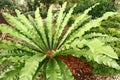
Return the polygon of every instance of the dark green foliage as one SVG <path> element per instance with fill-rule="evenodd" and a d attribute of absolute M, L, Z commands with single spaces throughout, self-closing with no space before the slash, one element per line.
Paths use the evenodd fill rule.
<path fill-rule="evenodd" d="M 26 1 L 27 3 L 28 11 L 35 11 L 37 7 L 40 7 L 41 0 L 35 0 L 31 1 Z"/>
<path fill-rule="evenodd" d="M 15 14 L 15 9 L 19 9 L 20 10 L 21 9 L 19 5 L 18 7 L 18 3 L 17 5 L 13 0 L 0 0 L 0 13 L 4 12 L 8 12 L 14 14 Z"/>
<path fill-rule="evenodd" d="M 116 4 L 110 0 L 100 0 L 96 1 L 100 3 L 101 4 L 97 6 L 89 12 L 90 16 L 91 14 L 93 18 L 100 17 L 106 12 L 111 11 L 116 11 L 117 9 L 117 4 Z"/>
<path fill-rule="evenodd" d="M 34 0 L 32 1 L 26 1 L 28 9 L 28 12 L 27 10 L 26 14 L 30 14 L 34 15 L 34 11 L 39 7 L 40 11 L 41 9 L 40 15 L 41 13 L 41 17 L 46 18 L 47 16 L 47 12 L 49 8 L 49 6 L 53 3 L 55 3 L 55 0 Z M 42 3 L 42 7 L 41 5 Z"/>
<path fill-rule="evenodd" d="M 74 11 L 74 14 L 78 14 L 82 12 L 86 9 L 90 7 L 92 5 L 96 3 L 100 3 L 100 5 L 98 5 L 89 12 L 89 15 L 93 16 L 92 17 L 92 18 L 101 17 L 105 12 L 112 11 L 116 11 L 117 9 L 117 4 L 116 4 L 110 0 L 93 0 L 95 1 L 91 0 L 80 0 L 77 4 L 77 5 Z M 69 3 L 67 7 L 66 12 L 70 9 L 68 8 L 70 7 L 74 4 L 70 3 Z"/>
<path fill-rule="evenodd" d="M 75 8 L 73 13 L 76 14 L 83 12 L 84 10 L 88 8 L 94 4 L 95 4 L 95 2 L 91 0 L 87 1 L 89 0 L 82 0 L 77 2 L 77 6 Z M 74 3 L 68 3 L 66 10 L 66 12 L 68 12 L 70 8 L 70 7 L 74 5 Z"/>
<path fill-rule="evenodd" d="M 6 6 L 8 6 L 8 8 L 12 5 L 12 1 L 10 0 L 0 0 L 0 9 L 1 9 Z"/>
<path fill-rule="evenodd" d="M 78 3 L 77 4 L 77 5 L 74 11 L 75 14 L 83 12 L 84 10 L 88 8 L 94 4 L 95 4 L 95 2 L 91 0 L 87 1 L 89 0 L 82 0 Z M 90 10 L 90 12 L 91 12 L 91 11 Z"/>

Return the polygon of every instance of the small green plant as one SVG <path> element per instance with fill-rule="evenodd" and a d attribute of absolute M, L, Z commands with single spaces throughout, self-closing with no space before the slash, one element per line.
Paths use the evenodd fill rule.
<path fill-rule="evenodd" d="M 12 62 L 13 64 L 11 67 L 3 72 L 0 77 L 0 80 L 39 80 L 39 76 L 43 74 L 43 80 L 74 80 L 74 79 L 70 71 L 64 63 L 58 57 L 58 56 L 63 55 L 72 55 L 79 58 L 82 56 L 86 58 L 89 61 L 94 61 L 100 64 L 103 64 L 110 67 L 115 69 L 119 71 L 120 67 L 116 61 L 117 59 L 118 61 L 118 56 L 114 51 L 112 47 L 104 42 L 106 40 L 102 40 L 98 38 L 104 38 L 108 37 L 108 35 L 99 33 L 95 33 L 87 34 L 86 32 L 93 28 L 100 26 L 100 25 L 102 21 L 107 19 L 108 17 L 113 15 L 117 13 L 113 12 L 109 12 L 105 13 L 102 17 L 95 19 L 87 21 L 89 17 L 87 14 L 93 8 L 99 4 L 96 4 L 93 6 L 84 11 L 84 13 L 78 16 L 74 22 L 69 28 L 64 35 L 63 32 L 71 16 L 76 5 L 76 4 L 72 7 L 68 13 L 64 13 L 67 3 L 65 2 L 60 10 L 60 11 L 56 19 L 56 24 L 53 25 L 53 18 L 52 7 L 51 5 L 48 11 L 47 18 L 43 20 L 40 15 L 39 13 L 39 9 L 38 8 L 35 12 L 35 18 L 31 17 L 33 16 L 28 15 L 28 18 L 22 14 L 17 10 L 16 9 L 17 17 L 11 15 L 7 13 L 4 13 L 4 15 L 8 21 L 9 22 L 11 23 L 11 26 L 6 25 L 4 24 L 0 24 L 0 29 L 3 33 L 7 33 L 18 40 L 9 40 L 1 39 L 0 45 L 1 51 L 0 49 L 0 54 L 1 58 L 0 59 L 0 63 L 2 63 L 6 61 L 8 62 Z"/>

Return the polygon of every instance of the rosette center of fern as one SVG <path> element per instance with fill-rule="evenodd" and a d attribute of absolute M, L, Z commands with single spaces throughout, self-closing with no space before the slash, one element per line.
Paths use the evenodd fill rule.
<path fill-rule="evenodd" d="M 55 50 L 49 50 L 44 53 L 47 54 L 48 54 L 51 60 L 53 57 L 53 51 Z"/>

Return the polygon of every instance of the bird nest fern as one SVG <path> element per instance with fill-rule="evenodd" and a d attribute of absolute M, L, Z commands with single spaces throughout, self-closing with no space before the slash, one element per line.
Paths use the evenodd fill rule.
<path fill-rule="evenodd" d="M 83 56 L 89 61 L 95 61 L 100 64 L 103 64 L 110 67 L 114 68 L 118 70 L 120 69 L 120 67 L 116 61 L 117 59 L 118 61 L 118 56 L 110 45 L 104 44 L 106 43 L 99 38 L 104 38 L 109 36 L 101 33 L 98 33 L 86 34 L 86 31 L 88 31 L 92 28 L 100 26 L 101 22 L 111 16 L 117 13 L 113 12 L 109 12 L 105 13 L 102 17 L 96 19 L 90 20 L 90 16 L 87 15 L 89 11 L 97 5 L 100 3 L 98 3 L 84 11 L 84 13 L 78 16 L 74 22 L 75 23 L 72 23 L 68 29 L 63 35 L 63 33 L 68 22 L 71 17 L 71 16 L 76 5 L 76 4 L 70 9 L 68 13 L 64 13 L 66 6 L 67 3 L 65 2 L 60 10 L 54 24 L 53 22 L 52 4 L 50 7 L 48 11 L 47 17 L 46 19 L 42 19 L 39 13 L 40 13 L 39 9 L 38 8 L 35 12 L 35 18 L 30 15 L 26 16 L 20 12 L 21 11 L 16 10 L 17 16 L 13 16 L 7 13 L 3 13 L 9 23 L 12 25 L 10 26 L 4 24 L 0 24 L 0 28 L 1 32 L 6 33 L 7 33 L 17 40 L 12 40 L 0 39 L 0 49 L 1 47 L 0 54 L 1 58 L 0 59 L 0 64 L 1 64 L 6 61 L 8 62 L 12 62 L 13 63 L 10 68 L 9 68 L 2 73 L 0 77 L 0 80 L 39 80 L 39 76 L 42 74 L 43 75 L 42 79 L 45 80 L 74 80 L 74 79 L 70 71 L 64 62 L 57 57 L 60 55 L 72 55 L 79 58 Z"/>

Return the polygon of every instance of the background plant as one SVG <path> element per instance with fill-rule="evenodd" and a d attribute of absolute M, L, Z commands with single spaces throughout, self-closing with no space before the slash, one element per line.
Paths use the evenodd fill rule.
<path fill-rule="evenodd" d="M 93 18 L 100 17 L 106 12 L 111 11 L 117 11 L 118 8 L 116 7 L 118 6 L 117 3 L 115 3 L 110 0 L 88 0 L 90 1 L 86 0 L 80 0 L 76 3 L 78 3 L 74 11 L 74 14 L 78 14 L 82 12 L 86 9 L 90 7 L 91 6 L 96 3 L 100 3 L 100 5 L 98 5 L 89 12 L 89 16 L 90 14 Z M 70 10 L 69 9 L 69 6 L 70 8 L 73 4 L 74 3 L 69 3 L 69 5 L 67 7 L 66 11 Z"/>
<path fill-rule="evenodd" d="M 11 62 L 14 64 L 8 69 L 4 71 L 0 77 L 0 79 L 5 80 L 33 80 L 37 80 L 39 79 L 39 75 L 42 74 L 43 76 L 43 80 L 74 80 L 74 79 L 70 71 L 64 63 L 57 57 L 60 55 L 72 55 L 79 58 L 82 56 L 86 58 L 89 61 L 94 61 L 98 63 L 98 64 L 102 64 L 118 70 L 120 69 L 120 67 L 116 60 L 119 60 L 117 53 L 114 51 L 112 47 L 108 44 L 107 43 L 114 39 L 115 42 L 119 39 L 108 35 L 100 33 L 95 33 L 87 34 L 87 30 L 88 31 L 92 28 L 94 28 L 100 26 L 101 22 L 106 19 L 110 16 L 117 14 L 118 13 L 110 12 L 105 13 L 102 17 L 90 20 L 90 16 L 88 16 L 88 12 L 97 5 L 98 5 L 98 3 L 84 11 L 84 13 L 78 16 L 78 17 L 65 33 L 64 35 L 63 32 L 68 22 L 71 17 L 76 4 L 70 9 L 68 13 L 64 13 L 67 3 L 65 2 L 60 10 L 60 11 L 56 19 L 56 25 L 55 23 L 53 27 L 53 18 L 52 7 L 51 5 L 48 11 L 47 18 L 43 20 L 40 15 L 39 12 L 40 14 L 38 7 L 35 13 L 35 18 L 31 17 L 33 16 L 28 15 L 28 18 L 20 12 L 21 11 L 16 10 L 17 16 L 13 16 L 7 13 L 4 13 L 4 15 L 8 21 L 9 22 L 11 23 L 11 26 L 6 25 L 4 24 L 0 24 L 0 29 L 3 33 L 7 33 L 17 40 L 9 40 L 1 39 L 0 52 L 0 56 L 3 58 L 0 58 L 0 63 L 3 63 L 4 61 Z M 106 38 L 102 41 L 101 38 Z M 109 38 L 109 41 L 105 40 Z"/>
<path fill-rule="evenodd" d="M 100 3 L 101 4 L 95 7 L 97 8 L 95 8 L 89 12 L 90 16 L 91 14 L 93 18 L 97 17 L 101 17 L 104 13 L 109 11 L 113 11 L 113 12 L 118 10 L 118 6 L 117 8 L 118 4 L 113 2 L 110 0 L 99 0 L 95 1 Z"/>
<path fill-rule="evenodd" d="M 0 10 L 6 7 L 9 8 L 12 4 L 13 3 L 9 0 L 0 0 Z"/>

